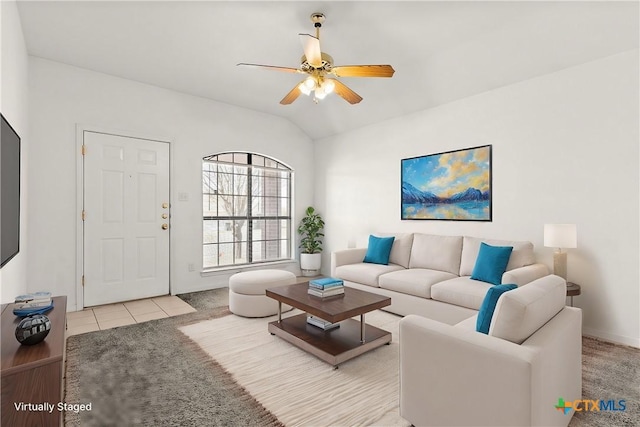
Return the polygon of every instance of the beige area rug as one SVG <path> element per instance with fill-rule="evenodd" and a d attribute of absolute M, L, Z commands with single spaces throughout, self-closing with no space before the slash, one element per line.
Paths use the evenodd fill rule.
<path fill-rule="evenodd" d="M 399 362 L 398 329 L 399 317 L 379 310 L 366 315 L 367 323 L 392 332 L 392 342 L 344 363 L 336 370 L 331 366 L 285 341 L 267 332 L 267 324 L 276 318 L 248 319 L 232 315 L 182 327 L 181 331 L 195 342 L 233 376 L 235 380 L 269 411 L 287 426 L 410 426 L 408 422 L 399 416 L 398 407 L 399 386 L 398 381 Z M 299 313 L 295 311 L 284 316 Z"/>

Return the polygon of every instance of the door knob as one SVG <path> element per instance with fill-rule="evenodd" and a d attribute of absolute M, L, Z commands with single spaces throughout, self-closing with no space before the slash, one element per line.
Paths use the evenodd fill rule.
<path fill-rule="evenodd" d="M 168 217 L 168 215 L 166 214 L 162 214 L 162 219 L 167 219 Z"/>
<path fill-rule="evenodd" d="M 164 223 L 163 225 L 162 223 L 162 229 L 165 230 L 169 228 L 168 224 Z"/>
<path fill-rule="evenodd" d="M 162 208 L 166 209 L 170 206 L 169 205 L 168 203 L 162 203 Z"/>

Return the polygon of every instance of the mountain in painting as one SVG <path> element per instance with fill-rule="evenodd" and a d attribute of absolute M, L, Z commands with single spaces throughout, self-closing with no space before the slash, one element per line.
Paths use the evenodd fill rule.
<path fill-rule="evenodd" d="M 468 202 L 489 200 L 490 196 L 488 191 L 484 192 L 484 193 L 475 188 L 469 188 L 452 196 L 447 198 L 438 196 L 430 192 L 420 190 L 407 182 L 402 182 L 402 202 L 407 204 L 420 203 L 432 204 L 433 203 L 451 203 Z"/>
<path fill-rule="evenodd" d="M 402 182 L 402 202 L 407 204 L 418 203 L 435 203 L 442 202 L 440 198 L 434 194 L 429 192 L 419 190 L 412 185 L 406 182 Z"/>
<path fill-rule="evenodd" d="M 457 202 L 474 201 L 479 201 L 484 199 L 482 192 L 480 190 L 473 188 L 467 188 L 465 191 L 455 194 L 448 199 L 448 201 L 453 203 Z"/>

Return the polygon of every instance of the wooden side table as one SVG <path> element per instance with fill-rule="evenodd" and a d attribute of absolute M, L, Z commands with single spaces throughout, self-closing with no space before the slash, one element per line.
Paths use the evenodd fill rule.
<path fill-rule="evenodd" d="M 581 289 L 580 285 L 571 282 L 567 282 L 566 291 L 566 295 L 572 299 L 570 299 L 571 303 L 572 308 L 573 306 L 573 297 L 581 295 Z"/>

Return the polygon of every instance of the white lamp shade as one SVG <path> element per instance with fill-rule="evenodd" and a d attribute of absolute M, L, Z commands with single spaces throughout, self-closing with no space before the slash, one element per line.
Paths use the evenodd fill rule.
<path fill-rule="evenodd" d="M 335 87 L 335 82 L 334 84 L 333 80 L 329 79 L 330 80 L 324 80 L 321 86 L 323 90 L 326 94 L 328 94 L 332 93 Z"/>
<path fill-rule="evenodd" d="M 575 224 L 544 224 L 544 247 L 565 248 L 577 248 L 577 230 Z"/>
<path fill-rule="evenodd" d="M 327 93 L 320 87 L 315 89 L 315 98 L 322 100 L 323 99 L 327 96 Z"/>
<path fill-rule="evenodd" d="M 298 86 L 299 90 L 304 94 L 308 96 L 311 92 L 311 89 L 303 82 Z"/>
<path fill-rule="evenodd" d="M 310 90 L 314 90 L 317 86 L 315 79 L 313 77 L 309 77 L 302 83 Z"/>

